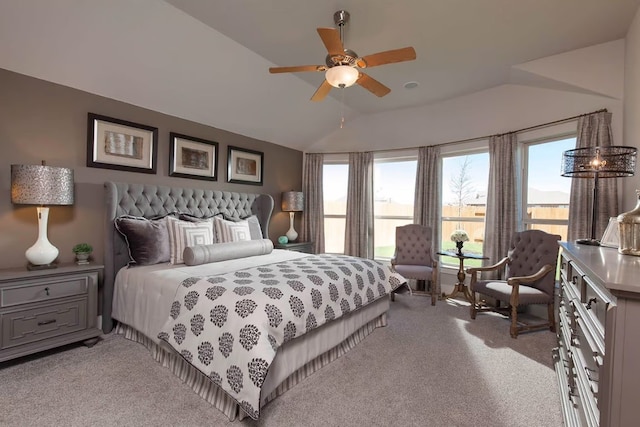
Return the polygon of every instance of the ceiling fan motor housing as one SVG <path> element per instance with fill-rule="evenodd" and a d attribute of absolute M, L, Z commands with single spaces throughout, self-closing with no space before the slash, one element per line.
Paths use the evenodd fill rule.
<path fill-rule="evenodd" d="M 341 65 L 356 66 L 358 55 L 353 51 L 349 49 L 344 49 L 344 55 L 336 55 L 328 54 L 325 61 L 327 66 L 330 68 L 336 66 Z"/>

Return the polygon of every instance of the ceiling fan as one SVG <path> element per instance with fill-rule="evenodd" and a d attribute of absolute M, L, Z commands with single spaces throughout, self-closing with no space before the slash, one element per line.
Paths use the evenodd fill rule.
<path fill-rule="evenodd" d="M 314 71 L 325 72 L 325 79 L 311 98 L 312 101 L 322 101 L 333 87 L 342 88 L 348 87 L 356 83 L 379 97 L 387 95 L 391 90 L 380 82 L 359 70 L 376 66 L 392 63 L 408 61 L 416 59 L 416 54 L 413 47 L 409 47 L 381 52 L 361 57 L 351 50 L 343 48 L 343 27 L 349 21 L 350 15 L 347 11 L 341 10 L 334 13 L 334 22 L 338 25 L 338 29 L 334 28 L 317 28 L 317 31 L 327 50 L 326 65 L 312 65 L 281 67 L 271 67 L 268 72 L 273 73 L 300 72 Z"/>

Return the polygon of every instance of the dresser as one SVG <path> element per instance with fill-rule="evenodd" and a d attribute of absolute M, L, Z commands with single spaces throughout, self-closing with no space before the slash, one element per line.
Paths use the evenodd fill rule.
<path fill-rule="evenodd" d="M 78 341 L 84 341 L 88 345 L 92 345 L 102 333 L 97 325 L 98 285 L 104 266 L 92 264 L 84 265 L 68 264 L 52 269 L 29 271 L 24 268 L 0 270 L 0 362 Z"/>
<path fill-rule="evenodd" d="M 562 408 L 566 426 L 637 426 L 640 420 L 640 257 L 619 254 L 616 249 L 561 242 L 561 277 L 557 308 L 557 329 L 558 345 L 554 352 L 554 362 L 559 384 Z"/>

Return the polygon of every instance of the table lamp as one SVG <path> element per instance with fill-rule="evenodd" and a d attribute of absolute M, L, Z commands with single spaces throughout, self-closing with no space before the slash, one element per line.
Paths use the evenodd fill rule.
<path fill-rule="evenodd" d="M 290 191 L 282 193 L 282 212 L 289 212 L 290 216 L 290 227 L 286 234 L 289 242 L 293 242 L 297 239 L 298 235 L 294 228 L 294 218 L 295 212 L 299 212 L 303 211 L 304 205 L 304 197 L 302 192 Z"/>
<path fill-rule="evenodd" d="M 46 166 L 44 160 L 41 165 L 11 165 L 11 200 L 13 204 L 39 205 L 37 209 L 38 219 L 38 238 L 34 245 L 27 249 L 25 255 L 29 263 L 28 270 L 51 268 L 57 267 L 53 263 L 60 251 L 48 241 L 47 234 L 47 226 L 49 209 L 46 205 L 72 205 L 74 201 L 74 186 L 73 169 Z"/>
<path fill-rule="evenodd" d="M 563 161 L 562 176 L 577 178 L 594 178 L 591 220 L 591 238 L 575 240 L 577 244 L 599 245 L 599 241 L 596 238 L 596 230 L 598 206 L 598 178 L 613 178 L 634 176 L 637 148 L 625 146 L 604 146 L 602 147 L 587 147 L 568 150 L 563 153 Z"/>

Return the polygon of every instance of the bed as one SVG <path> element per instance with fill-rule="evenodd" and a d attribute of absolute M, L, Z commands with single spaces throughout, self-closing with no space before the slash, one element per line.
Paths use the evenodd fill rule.
<path fill-rule="evenodd" d="M 126 216 L 150 219 L 184 214 L 197 219 L 223 217 L 232 220 L 251 217 L 258 222 L 260 236 L 254 236 L 256 229 L 251 230 L 253 240 L 268 244 L 269 223 L 274 203 L 270 195 L 106 182 L 105 251 L 105 270 L 103 288 L 103 332 L 108 333 L 115 327 L 117 332 L 146 346 L 156 361 L 168 368 L 202 397 L 225 414 L 231 421 L 249 416 L 257 420 L 263 406 L 313 373 L 351 349 L 376 328 L 386 325 L 390 293 L 403 283 L 404 279 L 377 262 L 340 256 L 316 255 L 273 249 L 247 257 L 230 258 L 220 262 L 204 262 L 191 265 L 164 262 L 147 265 L 130 265 L 131 257 L 128 242 L 113 224 Z M 211 330 L 223 329 L 213 315 L 225 298 L 230 307 L 225 316 L 247 317 L 261 311 L 264 304 L 272 330 L 247 346 L 247 334 L 232 337 L 229 333 L 213 336 Z M 295 316 L 273 308 L 274 294 L 287 301 Z M 236 366 L 247 370 L 244 390 L 236 390 L 231 379 L 234 375 L 243 375 Z M 328 287 L 324 305 L 304 299 L 306 294 L 317 296 Z M 200 351 L 205 335 L 209 353 Z M 321 276 L 333 284 L 320 287 Z M 194 294 L 203 296 L 191 304 L 190 299 Z M 214 372 L 208 364 L 224 366 Z M 222 245 L 200 245 L 193 248 L 209 248 Z M 202 305 L 202 315 L 193 313 Z M 239 348 L 234 354 L 224 348 Z M 257 357 L 249 351 L 264 352 Z M 339 288 L 332 283 L 348 284 Z"/>

